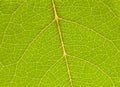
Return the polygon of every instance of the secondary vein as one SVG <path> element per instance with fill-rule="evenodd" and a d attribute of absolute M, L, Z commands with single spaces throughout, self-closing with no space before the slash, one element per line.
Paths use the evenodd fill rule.
<path fill-rule="evenodd" d="M 57 14 L 56 8 L 54 0 L 52 0 L 52 4 L 54 13 L 55 19 L 57 26 L 58 31 L 61 44 L 63 53 L 63 55 L 65 59 L 66 66 L 69 79 L 70 85 L 72 87 L 73 87 L 72 79 L 69 66 L 68 62 L 67 55 L 65 48 L 63 39 L 61 29 L 60 30 L 59 18 Z"/>

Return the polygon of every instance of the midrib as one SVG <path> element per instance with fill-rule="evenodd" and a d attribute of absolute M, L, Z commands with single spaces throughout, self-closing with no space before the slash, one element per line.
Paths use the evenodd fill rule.
<path fill-rule="evenodd" d="M 63 39 L 62 34 L 60 27 L 59 20 L 59 16 L 57 14 L 56 8 L 54 0 L 52 0 L 52 4 L 55 18 L 55 23 L 56 21 L 58 31 L 61 44 L 63 53 L 63 56 L 65 60 L 67 71 L 69 79 L 70 85 L 72 87 L 73 87 L 73 84 L 71 75 L 69 66 L 67 56 L 66 49 L 65 48 Z"/>

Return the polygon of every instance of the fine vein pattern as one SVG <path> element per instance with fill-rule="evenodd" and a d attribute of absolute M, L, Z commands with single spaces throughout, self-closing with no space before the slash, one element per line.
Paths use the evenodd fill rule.
<path fill-rule="evenodd" d="M 0 3 L 0 87 L 120 87 L 120 0 L 1 0 Z"/>

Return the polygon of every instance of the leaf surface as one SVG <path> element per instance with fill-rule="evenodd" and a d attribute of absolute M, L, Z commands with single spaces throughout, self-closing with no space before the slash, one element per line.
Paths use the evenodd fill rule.
<path fill-rule="evenodd" d="M 120 87 L 120 0 L 1 0 L 0 3 L 0 87 Z"/>

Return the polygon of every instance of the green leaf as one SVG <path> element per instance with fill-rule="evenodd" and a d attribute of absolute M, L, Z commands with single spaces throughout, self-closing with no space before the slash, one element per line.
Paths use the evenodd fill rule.
<path fill-rule="evenodd" d="M 0 0 L 0 87 L 120 87 L 120 0 Z"/>

